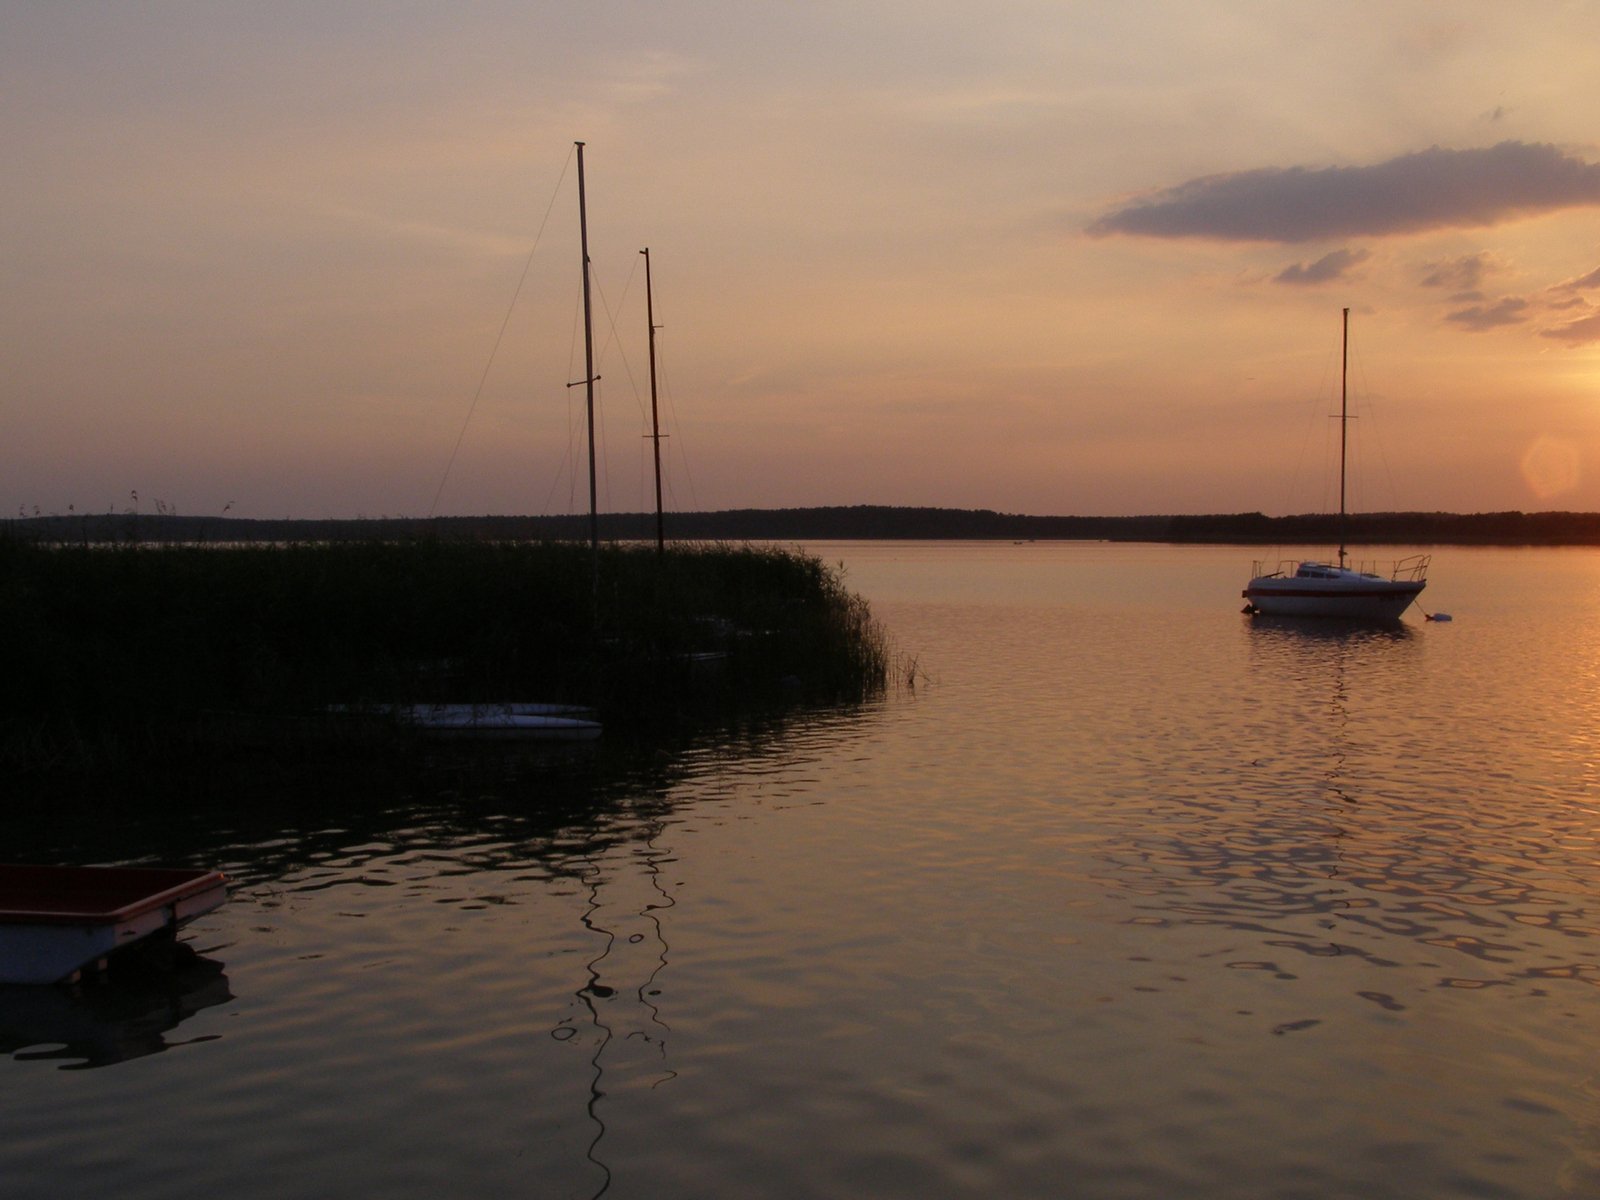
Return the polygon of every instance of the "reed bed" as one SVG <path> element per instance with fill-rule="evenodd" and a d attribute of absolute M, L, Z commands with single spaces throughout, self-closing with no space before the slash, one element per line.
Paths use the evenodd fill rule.
<path fill-rule="evenodd" d="M 797 552 L 745 546 L 603 546 L 596 561 L 584 545 L 433 540 L 271 545 L 57 545 L 0 536 L 0 720 L 0 769 L 34 771 L 112 764 L 258 741 L 356 736 L 341 714 L 410 703 L 552 701 L 594 706 L 610 728 L 640 729 L 773 704 L 861 699 L 885 688 L 890 668 L 886 640 L 865 604 L 822 562 Z"/>

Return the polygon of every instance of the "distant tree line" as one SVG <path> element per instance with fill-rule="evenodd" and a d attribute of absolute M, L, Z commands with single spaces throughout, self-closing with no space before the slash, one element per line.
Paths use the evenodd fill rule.
<path fill-rule="evenodd" d="M 1353 514 L 1346 519 L 1345 538 L 1350 543 L 1429 545 L 1600 545 L 1600 513 L 1554 511 L 1533 513 L 1511 511 L 1490 513 L 1379 513 Z M 1332 543 L 1340 537 L 1338 517 L 1321 513 L 1270 518 L 1258 513 L 1212 516 L 1170 516 L 1164 541 L 1277 544 Z"/>
<path fill-rule="evenodd" d="M 798 542 L 842 540 L 1103 540 L 1108 541 L 1253 544 L 1330 543 L 1338 539 L 1337 517 L 1318 514 L 1272 517 L 1259 513 L 1106 517 L 1022 515 L 983 510 L 860 505 L 856 506 L 732 510 L 667 514 L 668 537 L 681 540 Z M 163 512 L 27 516 L 5 521 L 4 529 L 17 536 L 60 542 L 320 542 L 433 538 L 481 540 L 588 540 L 588 515 L 261 520 L 244 518 L 185 516 Z M 1600 545 L 1600 512 L 1370 513 L 1349 516 L 1345 530 L 1348 542 L 1366 544 Z M 599 535 L 605 542 L 654 540 L 654 513 L 610 513 L 599 516 Z"/>

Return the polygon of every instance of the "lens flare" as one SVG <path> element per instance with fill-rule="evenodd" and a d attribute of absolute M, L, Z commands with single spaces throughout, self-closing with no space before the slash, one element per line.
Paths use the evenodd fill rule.
<path fill-rule="evenodd" d="M 1520 464 L 1523 477 L 1529 488 L 1538 499 L 1547 500 L 1575 489 L 1578 485 L 1581 473 L 1579 455 L 1574 444 L 1566 440 L 1545 435 L 1537 438 L 1522 455 Z"/>

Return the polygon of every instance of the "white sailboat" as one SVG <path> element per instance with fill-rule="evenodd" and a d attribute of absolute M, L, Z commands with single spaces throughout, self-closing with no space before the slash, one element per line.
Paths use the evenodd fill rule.
<path fill-rule="evenodd" d="M 1336 562 L 1307 561 L 1282 563 L 1269 572 L 1259 560 L 1253 566 L 1252 577 L 1242 594 L 1246 602 L 1244 611 L 1253 615 L 1338 618 L 1363 621 L 1397 621 L 1425 588 L 1429 556 L 1415 555 L 1394 563 L 1385 575 L 1366 564 L 1351 564 L 1345 543 L 1346 511 L 1346 453 L 1349 416 L 1347 402 L 1349 309 L 1344 307 L 1342 340 L 1339 545 Z"/>

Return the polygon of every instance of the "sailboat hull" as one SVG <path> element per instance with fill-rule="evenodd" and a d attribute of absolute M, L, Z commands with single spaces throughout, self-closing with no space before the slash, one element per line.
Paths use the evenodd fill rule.
<path fill-rule="evenodd" d="M 1254 577 L 1242 593 L 1251 612 L 1271 616 L 1319 617 L 1366 621 L 1397 621 L 1427 585 L 1424 580 L 1396 580 L 1354 571 L 1330 571 L 1316 577 L 1272 575 Z"/>

